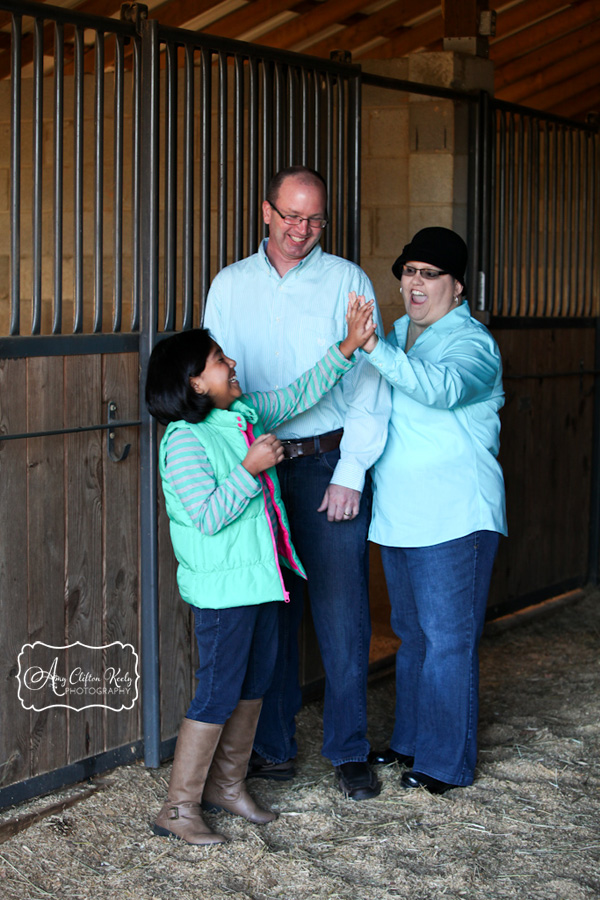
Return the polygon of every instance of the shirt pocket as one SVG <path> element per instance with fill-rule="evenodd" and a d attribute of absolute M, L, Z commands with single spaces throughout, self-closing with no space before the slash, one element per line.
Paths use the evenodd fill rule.
<path fill-rule="evenodd" d="M 318 358 L 320 358 L 333 343 L 345 337 L 345 329 L 342 335 L 337 321 L 329 317 L 306 315 L 302 315 L 300 321 L 300 341 L 306 341 L 306 346 L 319 348 Z"/>

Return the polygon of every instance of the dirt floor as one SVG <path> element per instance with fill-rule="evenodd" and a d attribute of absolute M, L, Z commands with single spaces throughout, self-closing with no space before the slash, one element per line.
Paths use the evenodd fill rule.
<path fill-rule="evenodd" d="M 435 898 L 575 900 L 600 896 L 600 592 L 593 592 L 545 617 L 523 622 L 508 630 L 495 628 L 483 637 L 479 766 L 475 785 L 437 797 L 400 788 L 401 770 L 395 765 L 381 770 L 383 788 L 380 798 L 359 803 L 344 799 L 336 787 L 330 765 L 320 756 L 320 703 L 305 707 L 299 721 L 299 776 L 291 783 L 250 782 L 254 794 L 281 812 L 278 821 L 262 828 L 223 814 L 212 820 L 233 839 L 230 844 L 198 849 L 151 835 L 148 824 L 165 796 L 169 766 L 153 772 L 138 765 L 117 769 L 104 777 L 109 786 L 58 814 L 50 816 L 0 844 L 0 894 L 1 898 L 73 900 L 164 900 L 223 900 L 235 897 L 257 900 L 347 900 L 431 900 Z M 386 745 L 391 728 L 394 682 L 385 677 L 370 687 L 370 735 L 375 746 Z M 74 793 L 73 789 L 4 812 L 0 822 L 24 815 Z"/>

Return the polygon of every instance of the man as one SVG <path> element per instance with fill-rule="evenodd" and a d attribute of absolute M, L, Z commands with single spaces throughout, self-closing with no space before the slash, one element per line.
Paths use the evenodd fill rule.
<path fill-rule="evenodd" d="M 294 417 L 277 431 L 287 457 L 277 468 L 291 525 L 292 538 L 307 572 L 312 615 L 326 674 L 323 753 L 335 767 L 341 791 L 356 800 L 377 796 L 381 786 L 367 761 L 370 746 L 366 738 L 366 691 L 370 634 L 367 540 L 372 495 L 367 471 L 380 455 L 386 442 L 390 403 L 389 388 L 363 359 L 334 390 L 309 411 Z M 272 180 L 261 209 L 270 234 L 255 255 L 222 269 L 213 282 L 207 300 L 205 323 L 217 340 L 237 362 L 237 373 L 245 391 L 264 390 L 285 386 L 321 358 L 328 346 L 346 335 L 345 315 L 350 291 L 374 298 L 372 283 L 358 265 L 323 252 L 319 242 L 326 220 L 327 196 L 325 183 L 317 172 L 298 166 L 280 171 Z M 280 610 L 279 651 L 275 680 L 264 700 L 248 775 L 283 780 L 293 777 L 296 751 L 294 718 L 302 703 L 298 677 L 298 632 L 303 610 L 304 584 L 297 576 L 285 574 L 291 601 Z"/>

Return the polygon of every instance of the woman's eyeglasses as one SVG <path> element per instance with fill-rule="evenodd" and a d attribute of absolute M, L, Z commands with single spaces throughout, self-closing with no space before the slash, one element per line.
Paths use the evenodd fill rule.
<path fill-rule="evenodd" d="M 449 273 L 445 271 L 427 268 L 417 268 L 407 265 L 403 265 L 403 276 L 412 277 L 419 273 L 425 280 L 434 280 Z"/>
<path fill-rule="evenodd" d="M 323 229 L 328 225 L 328 220 L 320 216 L 304 217 L 298 215 L 286 214 L 279 211 L 276 206 L 269 201 L 269 204 L 287 225 L 299 225 L 306 220 L 310 228 L 318 229 Z"/>

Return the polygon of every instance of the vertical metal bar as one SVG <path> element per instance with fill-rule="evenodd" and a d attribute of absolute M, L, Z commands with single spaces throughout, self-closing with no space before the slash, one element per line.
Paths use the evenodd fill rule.
<path fill-rule="evenodd" d="M 140 311 L 141 291 L 141 240 L 140 236 L 141 220 L 141 69 L 140 38 L 136 36 L 133 40 L 132 101 L 132 226 L 132 274 L 131 297 L 132 306 L 131 317 L 131 329 L 134 333 L 140 329 L 141 315 Z"/>
<path fill-rule="evenodd" d="M 274 138 L 273 142 L 274 146 L 273 174 L 275 174 L 284 167 L 285 155 L 284 145 L 285 143 L 285 117 L 284 104 L 285 100 L 284 89 L 284 79 L 281 64 L 275 62 L 274 69 L 274 77 L 273 81 L 274 93 L 273 102 Z"/>
<path fill-rule="evenodd" d="M 83 183 L 84 174 L 83 169 L 84 145 L 84 115 L 83 30 L 80 26 L 76 26 L 74 34 L 74 48 L 75 52 L 74 63 L 74 215 L 74 304 L 73 333 L 81 333 L 83 329 Z"/>
<path fill-rule="evenodd" d="M 123 129 L 124 121 L 123 104 L 124 100 L 123 71 L 124 62 L 123 39 L 122 35 L 115 35 L 114 86 L 113 160 L 114 170 L 113 231 L 113 313 L 112 328 L 113 332 L 120 332 L 122 328 L 122 312 L 123 300 L 122 285 L 123 263 Z"/>
<path fill-rule="evenodd" d="M 158 272 L 159 102 L 160 75 L 159 58 L 158 23 L 151 19 L 141 22 L 141 99 L 141 153 L 141 257 L 142 297 L 140 347 L 140 559 L 141 593 L 142 691 L 142 707 L 145 762 L 148 767 L 158 767 L 160 763 L 160 691 L 159 658 L 158 569 L 157 482 L 157 437 L 156 424 L 149 413 L 144 400 L 144 390 L 149 358 L 156 340 L 158 308 Z"/>
<path fill-rule="evenodd" d="M 579 129 L 574 132 L 575 146 L 574 156 L 575 162 L 573 168 L 574 185 L 572 202 L 574 207 L 572 211 L 574 226 L 570 231 L 570 256 L 573 268 L 572 274 L 575 302 L 575 315 L 584 315 L 585 303 L 585 298 L 583 293 L 580 289 L 580 236 L 585 238 L 581 220 L 581 194 L 582 148 L 581 143 L 582 133 Z"/>
<path fill-rule="evenodd" d="M 485 92 L 480 92 L 478 102 L 470 105 L 469 111 L 468 190 L 467 213 L 467 244 L 469 249 L 467 274 L 468 298 L 472 310 L 484 310 L 484 300 L 481 289 L 484 280 L 480 280 L 479 273 L 483 274 L 480 260 L 482 249 L 482 230 L 484 218 L 481 209 L 481 193 L 483 158 L 482 136 L 483 102 L 482 96 Z"/>
<path fill-rule="evenodd" d="M 247 256 L 257 251 L 259 241 L 258 228 L 258 208 L 259 198 L 258 194 L 259 162 L 259 96 L 258 61 L 253 57 L 249 62 L 248 133 L 248 207 L 247 246 Z"/>
<path fill-rule="evenodd" d="M 9 332 L 12 336 L 20 334 L 20 293 L 21 219 L 20 215 L 21 209 L 21 52 L 22 18 L 13 14 L 11 32 L 11 146 L 10 155 L 11 159 L 10 182 L 11 262 L 11 311 Z"/>
<path fill-rule="evenodd" d="M 313 73 L 312 79 L 313 83 L 314 121 L 314 140 L 312 165 L 314 169 L 320 172 L 321 168 L 322 132 L 322 100 L 321 76 L 318 71 Z"/>
<path fill-rule="evenodd" d="M 552 245 L 551 262 L 552 268 L 550 274 L 550 315 L 556 315 L 556 275 L 558 244 L 558 208 L 559 190 L 558 186 L 559 152 L 558 130 L 559 126 L 555 125 L 553 129 L 553 140 L 552 193 Z"/>
<path fill-rule="evenodd" d="M 56 22 L 54 32 L 54 196 L 53 200 L 54 222 L 54 292 L 52 334 L 60 334 L 62 329 L 62 309 L 63 289 L 62 285 L 63 269 L 63 176 L 64 154 L 64 31 L 62 23 Z"/>
<path fill-rule="evenodd" d="M 544 143 L 544 191 L 543 220 L 545 224 L 543 232 L 543 256 L 542 261 L 543 283 L 543 307 L 542 312 L 545 317 L 547 315 L 550 303 L 549 290 L 549 273 L 548 269 L 549 251 L 549 235 L 551 224 L 549 217 L 550 213 L 550 138 L 549 123 L 546 121 L 544 131 L 545 138 Z"/>
<path fill-rule="evenodd" d="M 218 238 L 217 243 L 217 265 L 219 271 L 227 265 L 227 231 L 228 215 L 227 192 L 228 183 L 227 178 L 227 92 L 228 85 L 227 72 L 227 55 L 223 52 L 219 52 L 218 57 L 219 83 L 218 100 L 219 104 L 218 117 L 219 141 L 219 179 L 218 202 L 217 229 Z"/>
<path fill-rule="evenodd" d="M 300 77 L 301 81 L 300 92 L 300 105 L 301 113 L 300 134 L 301 138 L 300 145 L 300 156 L 299 161 L 301 165 L 309 166 L 309 147 L 311 127 L 309 112 L 309 89 L 308 85 L 309 73 L 303 65 L 300 70 Z"/>
<path fill-rule="evenodd" d="M 296 150 L 298 139 L 297 116 L 295 82 L 296 72 L 294 67 L 288 66 L 286 71 L 287 97 L 287 116 L 283 119 L 287 121 L 287 154 L 286 165 L 290 166 L 294 165 L 297 159 Z"/>
<path fill-rule="evenodd" d="M 273 158 L 273 93 L 274 89 L 273 85 L 272 66 L 271 62 L 265 62 L 262 67 L 263 79 L 262 117 L 263 147 L 262 192 L 262 197 L 265 197 L 270 179 L 274 175 Z M 263 240 L 267 235 L 267 227 L 263 221 L 261 227 L 261 236 Z"/>
<path fill-rule="evenodd" d="M 598 178 L 598 162 L 600 154 L 600 135 L 594 134 L 591 138 L 593 145 L 591 155 L 590 192 L 588 227 L 585 234 L 589 234 L 589 244 L 590 250 L 589 257 L 591 270 L 590 275 L 590 283 L 589 306 L 590 312 L 594 307 L 594 288 L 597 283 L 597 274 L 598 270 L 597 255 L 595 251 L 598 237 L 597 216 L 599 179 Z"/>
<path fill-rule="evenodd" d="M 533 208 L 532 224 L 533 238 L 533 247 L 529 285 L 531 300 L 529 307 L 531 316 L 539 313 L 539 263 L 540 241 L 540 202 L 541 194 L 540 187 L 541 181 L 540 146 L 540 125 L 538 119 L 530 117 L 531 129 L 531 138 L 533 150 L 532 160 L 533 172 L 533 182 L 532 186 L 533 196 L 532 200 Z"/>
<path fill-rule="evenodd" d="M 201 183 L 200 225 L 200 293 L 203 305 L 210 286 L 211 208 L 211 156 L 212 73 L 212 55 L 210 51 L 202 48 L 201 55 L 201 149 L 200 177 Z"/>
<path fill-rule="evenodd" d="M 244 156 L 244 59 L 236 53 L 234 65 L 234 159 L 233 212 L 233 261 L 239 261 L 243 256 L 244 221 L 243 212 L 243 178 Z"/>
<path fill-rule="evenodd" d="M 479 309 L 486 311 L 490 311 L 490 290 L 492 278 L 490 241 L 493 230 L 493 188 L 491 159 L 492 143 L 490 139 L 491 134 L 490 115 L 490 98 L 488 92 L 480 91 L 478 108 L 480 143 L 480 195 L 479 199 L 481 235 L 479 249 L 479 264 L 477 289 Z"/>
<path fill-rule="evenodd" d="M 507 181 L 506 199 L 505 220 L 506 272 L 507 314 L 514 314 L 513 294 L 514 268 L 514 256 L 513 252 L 515 236 L 514 210 L 515 190 L 514 165 L 515 161 L 515 129 L 514 114 L 509 113 L 508 131 L 507 168 L 506 183 Z"/>
<path fill-rule="evenodd" d="M 576 314 L 578 301 L 577 294 L 572 292 L 572 256 L 571 252 L 572 232 L 573 177 L 573 132 L 570 127 L 565 137 L 565 154 L 564 165 L 566 184 L 564 203 L 566 226 L 563 230 L 563 251 L 565 256 L 564 265 L 560 270 L 567 276 L 563 280 L 564 287 L 563 300 L 565 314 L 570 315 Z"/>
<path fill-rule="evenodd" d="M 584 133 L 583 148 L 583 176 L 581 180 L 582 203 L 581 208 L 581 226 L 583 239 L 580 243 L 579 263 L 582 269 L 582 281 L 583 313 L 591 316 L 593 309 L 593 297 L 591 273 L 588 273 L 588 243 L 590 239 L 587 228 L 588 220 L 589 174 L 589 159 L 588 150 L 591 136 Z"/>
<path fill-rule="evenodd" d="M 184 99 L 183 198 L 182 247 L 182 330 L 193 327 L 193 285 L 194 263 L 193 253 L 194 227 L 194 71 L 193 46 L 186 43 L 185 50 L 184 83 Z"/>
<path fill-rule="evenodd" d="M 498 178 L 497 165 L 497 149 L 498 131 L 497 114 L 495 110 L 489 115 L 489 128 L 486 132 L 489 148 L 490 167 L 489 176 L 490 189 L 489 194 L 489 212 L 490 232 L 488 242 L 489 251 L 488 282 L 486 288 L 489 298 L 489 308 L 491 312 L 497 313 L 500 300 L 497 290 L 496 264 L 499 257 L 496 252 L 496 235 L 498 231 L 496 224 L 496 219 L 498 206 L 497 197 Z M 487 206 L 483 205 L 486 210 Z M 488 110 L 490 105 L 488 102 Z"/>
<path fill-rule="evenodd" d="M 361 181 L 361 86 L 360 75 L 349 77 L 348 92 L 348 129 L 347 152 L 348 163 L 347 240 L 347 258 L 358 264 L 360 263 L 361 193 L 360 189 Z"/>
<path fill-rule="evenodd" d="M 558 222 L 557 228 L 558 248 L 558 254 L 556 271 L 559 273 L 555 309 L 559 315 L 564 315 L 568 306 L 564 301 L 564 267 L 565 235 L 564 231 L 565 223 L 565 205 L 566 193 L 565 189 L 566 167 L 566 136 L 564 127 L 560 125 L 560 155 L 558 159 Z"/>
<path fill-rule="evenodd" d="M 178 101 L 177 80 L 178 76 L 177 63 L 178 47 L 174 44 L 167 41 L 165 53 L 166 57 L 165 76 L 166 80 L 165 99 L 165 191 L 164 232 L 164 331 L 171 331 L 175 329 L 176 313 L 176 267 L 177 239 L 176 235 L 177 225 L 177 141 L 178 117 L 177 113 Z"/>
<path fill-rule="evenodd" d="M 93 329 L 94 333 L 102 331 L 103 303 L 103 233 L 104 211 L 104 34 L 97 31 L 95 39 L 95 180 L 94 215 L 94 320 Z"/>
<path fill-rule="evenodd" d="M 524 137 L 523 116 L 519 114 L 518 125 L 518 135 L 517 139 L 518 155 L 514 162 L 517 168 L 516 201 L 516 215 L 513 224 L 513 228 L 515 247 L 515 258 L 514 277 L 515 311 L 516 315 L 521 315 L 522 271 L 523 214 L 524 152 Z"/>
<path fill-rule="evenodd" d="M 530 279 L 532 268 L 532 261 L 531 257 L 532 249 L 533 215 L 533 159 L 534 153 L 532 139 L 532 121 L 531 116 L 527 116 L 527 151 L 525 161 L 527 171 L 525 203 L 526 207 L 525 220 L 525 231 L 524 235 L 525 245 L 523 272 L 524 308 L 525 315 L 531 314 L 533 294 L 530 288 Z"/>
<path fill-rule="evenodd" d="M 324 249 L 328 252 L 332 251 L 333 243 L 332 220 L 333 207 L 332 206 L 332 196 L 333 186 L 332 182 L 333 174 L 333 135 L 334 123 L 333 114 L 334 110 L 333 105 L 333 87 L 331 74 L 328 72 L 325 77 L 326 81 L 326 108 L 325 112 L 326 126 L 325 149 L 324 153 L 325 165 L 325 171 L 321 173 L 324 177 L 328 188 L 328 216 L 330 225 L 326 230 L 324 241 Z"/>
<path fill-rule="evenodd" d="M 33 81 L 33 196 L 32 207 L 32 246 L 33 258 L 32 311 L 31 334 L 39 334 L 41 330 L 42 280 L 42 194 L 43 188 L 42 179 L 43 165 L 43 20 L 36 18 L 34 24 Z"/>
<path fill-rule="evenodd" d="M 506 207 L 506 120 L 504 111 L 499 111 L 498 148 L 498 214 L 496 226 L 497 234 L 497 254 L 498 266 L 497 289 L 498 315 L 506 314 L 508 306 L 505 296 L 504 288 L 506 259 L 505 260 Z"/>
<path fill-rule="evenodd" d="M 343 78 L 340 74 L 336 79 L 337 85 L 338 104 L 337 111 L 337 151 L 336 204 L 337 209 L 336 218 L 336 255 L 343 256 L 344 250 L 344 200 L 346 191 L 344 142 L 345 134 L 345 83 Z"/>

